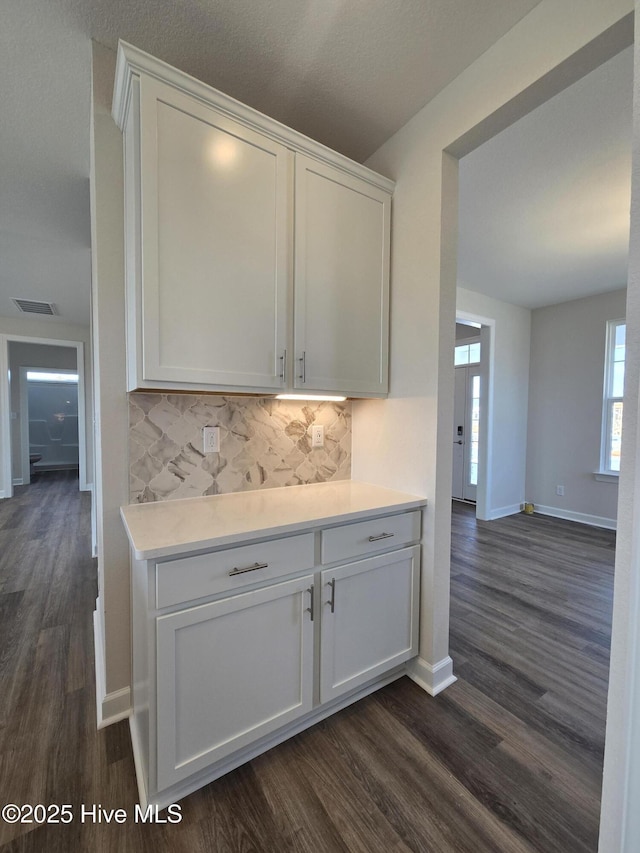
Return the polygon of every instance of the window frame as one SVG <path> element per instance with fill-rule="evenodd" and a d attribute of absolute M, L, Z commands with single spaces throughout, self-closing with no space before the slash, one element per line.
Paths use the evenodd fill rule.
<path fill-rule="evenodd" d="M 481 346 L 481 339 L 479 335 L 474 337 L 465 338 L 455 342 L 454 349 L 454 367 L 466 367 L 481 364 L 481 348 L 480 351 L 480 355 L 476 362 L 468 360 L 465 362 L 456 363 L 456 350 L 464 348 L 468 348 L 468 356 L 470 360 L 471 354 L 470 347 L 477 344 Z"/>
<path fill-rule="evenodd" d="M 621 326 L 626 326 L 626 318 L 607 321 L 604 367 L 603 399 L 599 474 L 617 478 L 619 474 L 619 469 L 615 469 L 610 466 L 612 439 L 613 415 L 615 404 L 624 404 L 624 391 L 622 396 L 613 396 L 616 331 Z M 625 342 L 625 363 L 626 361 L 626 340 Z"/>

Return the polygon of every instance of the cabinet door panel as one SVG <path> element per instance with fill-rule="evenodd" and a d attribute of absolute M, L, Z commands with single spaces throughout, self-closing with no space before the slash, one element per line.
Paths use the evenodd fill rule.
<path fill-rule="evenodd" d="M 157 619 L 158 751 L 158 788 L 167 787 L 277 729 L 312 709 L 313 625 L 306 609 L 310 602 L 309 588 L 314 578 L 310 575 L 298 579 L 161 617 Z"/>
<path fill-rule="evenodd" d="M 280 388 L 281 357 L 285 348 L 289 252 L 287 213 L 290 201 L 290 154 L 285 147 L 255 133 L 217 111 L 146 76 L 141 80 L 141 157 L 144 333 L 143 343 L 144 379 Z"/>
<path fill-rule="evenodd" d="M 297 154 L 295 185 L 295 338 L 296 359 L 305 354 L 305 371 L 296 370 L 295 387 L 349 393 L 385 393 L 387 389 L 388 342 L 389 255 L 390 195 L 362 180 Z"/>
<path fill-rule="evenodd" d="M 418 632 L 419 547 L 415 546 L 396 552 L 367 559 L 322 572 L 322 600 L 320 701 L 324 702 L 358 686 L 404 662 L 417 653 Z M 332 582 L 336 583 L 333 594 L 334 607 L 331 613 Z"/>

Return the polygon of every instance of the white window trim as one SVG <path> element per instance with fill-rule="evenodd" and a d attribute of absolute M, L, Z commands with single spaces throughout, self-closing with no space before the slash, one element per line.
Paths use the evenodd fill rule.
<path fill-rule="evenodd" d="M 617 326 L 626 324 L 625 318 L 607 321 L 606 341 L 604 365 L 603 398 L 600 455 L 600 465 L 599 470 L 594 472 L 594 477 L 597 481 L 608 482 L 618 482 L 620 472 L 610 469 L 607 465 L 609 453 L 609 447 L 611 424 L 611 415 L 614 403 L 624 401 L 624 397 L 614 397 L 610 394 L 613 377 L 613 372 L 612 368 L 615 344 L 615 335 Z"/>
<path fill-rule="evenodd" d="M 455 365 L 455 349 L 459 347 L 466 346 L 478 343 L 481 343 L 481 339 L 480 335 L 467 338 L 460 339 L 455 341 L 454 350 L 454 367 L 465 367 L 477 365 L 481 363 L 481 360 L 472 362 L 468 362 L 459 365 Z"/>
<path fill-rule="evenodd" d="M 619 472 L 611 471 L 607 472 L 603 471 L 594 471 L 593 474 L 595 480 L 600 482 L 604 482 L 617 483 L 619 480 Z"/>

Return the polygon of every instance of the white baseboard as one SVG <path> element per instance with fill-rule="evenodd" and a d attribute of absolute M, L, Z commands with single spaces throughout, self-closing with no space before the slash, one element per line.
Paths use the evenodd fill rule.
<path fill-rule="evenodd" d="M 129 686 L 105 695 L 102 701 L 100 715 L 98 721 L 98 728 L 104 728 L 115 723 L 128 718 L 131 716 L 131 692 Z"/>
<path fill-rule="evenodd" d="M 407 675 L 431 696 L 435 696 L 452 684 L 457 680 L 453 673 L 453 662 L 450 655 L 433 665 L 432 665 L 422 658 L 417 657 L 407 663 Z"/>
<path fill-rule="evenodd" d="M 131 714 L 131 692 L 129 686 L 106 694 L 104 663 L 104 652 L 102 640 L 102 632 L 100 624 L 100 612 L 98 608 L 94 611 L 94 640 L 95 660 L 97 729 L 104 728 L 121 720 L 128 718 Z"/>
<path fill-rule="evenodd" d="M 87 485 L 87 491 L 89 491 L 91 496 L 91 549 L 93 558 L 98 558 L 97 532 L 97 517 L 95 501 L 96 499 L 94 485 L 95 484 L 91 483 Z"/>
<path fill-rule="evenodd" d="M 521 512 L 521 503 L 515 504 L 493 509 L 489 511 L 487 520 L 494 520 L 516 514 Z"/>
<path fill-rule="evenodd" d="M 0 490 L 0 499 L 5 499 L 6 497 L 5 491 L 4 490 Z"/>
<path fill-rule="evenodd" d="M 554 507 L 535 504 L 533 510 L 537 513 L 554 517 L 565 520 L 573 521 L 584 524 L 613 530 L 617 530 L 617 519 L 597 516 Z"/>
<path fill-rule="evenodd" d="M 138 727 L 136 717 L 133 712 L 129 718 L 129 724 L 136 777 L 140 805 L 146 809 L 149 803 L 147 787 L 147 775 L 145 769 L 145 763 L 142 756 L 149 750 L 145 750 L 140 740 L 139 728 Z"/>
<path fill-rule="evenodd" d="M 13 486 L 20 486 L 24 485 L 23 480 L 23 478 L 14 478 L 12 481 Z"/>

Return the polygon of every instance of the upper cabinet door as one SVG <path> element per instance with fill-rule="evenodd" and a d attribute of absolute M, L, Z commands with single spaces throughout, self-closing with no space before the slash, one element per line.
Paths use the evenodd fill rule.
<path fill-rule="evenodd" d="M 388 341 L 390 194 L 359 178 L 298 153 L 295 170 L 295 302 L 294 313 L 295 365 L 294 386 L 301 389 L 359 395 L 386 394 L 388 387 Z"/>
<path fill-rule="evenodd" d="M 226 114 L 144 74 L 140 81 L 140 181 L 143 339 L 142 343 L 143 379 L 156 382 L 276 389 L 283 387 L 283 358 L 286 345 L 288 289 L 290 278 L 290 250 L 288 216 L 291 200 L 291 154 L 286 147 L 229 118 Z"/>

